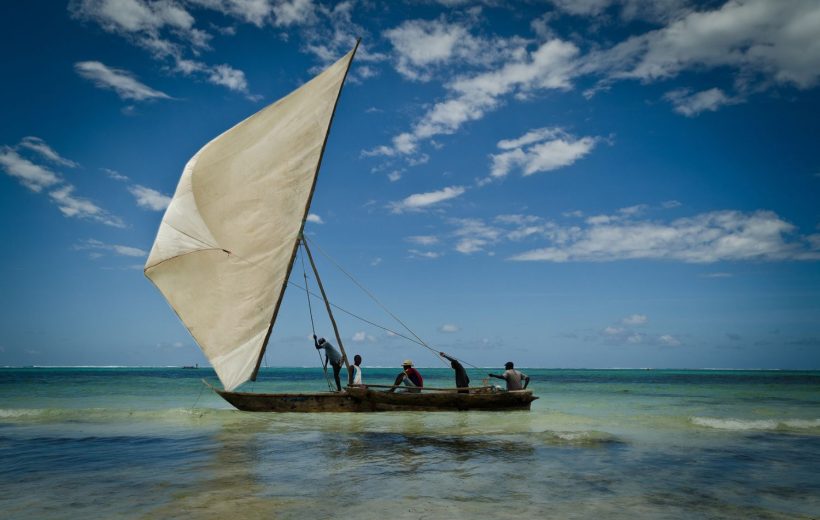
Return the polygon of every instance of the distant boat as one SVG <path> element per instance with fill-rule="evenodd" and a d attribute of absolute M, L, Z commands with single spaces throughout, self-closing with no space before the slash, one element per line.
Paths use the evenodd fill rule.
<path fill-rule="evenodd" d="M 199 369 L 199 365 L 197 364 L 190 366 L 182 366 L 182 369 Z"/>
<path fill-rule="evenodd" d="M 241 383 L 256 379 L 300 245 L 309 258 L 346 367 L 351 370 L 333 314 L 303 232 L 329 131 L 342 88 L 359 43 L 355 47 L 337 62 L 299 88 L 210 141 L 189 160 L 163 218 L 144 270 L 146 275 L 163 294 L 209 360 L 225 390 L 213 389 L 236 408 L 251 411 L 325 412 L 403 410 L 494 410 L 527 409 L 535 398 L 530 391 L 501 392 L 491 387 L 473 388 L 462 394 L 453 389 L 427 389 L 417 394 L 377 391 L 372 387 L 349 387 L 342 392 L 260 394 L 234 391 Z"/>

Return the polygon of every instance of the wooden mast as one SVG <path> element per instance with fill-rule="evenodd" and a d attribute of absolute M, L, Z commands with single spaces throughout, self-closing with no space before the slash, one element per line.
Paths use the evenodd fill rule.
<path fill-rule="evenodd" d="M 337 341 L 342 354 L 342 359 L 346 369 L 347 369 L 349 381 L 352 379 L 352 371 L 350 366 L 348 360 L 336 322 L 331 309 L 331 306 L 327 297 L 316 266 L 306 240 L 302 237 L 301 242 L 307 254 L 311 266 L 315 275 L 317 283 L 324 301 L 330 320 L 332 324 Z"/>

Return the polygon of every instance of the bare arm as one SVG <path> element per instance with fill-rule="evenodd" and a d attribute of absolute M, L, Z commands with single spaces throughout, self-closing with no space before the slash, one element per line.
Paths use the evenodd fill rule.
<path fill-rule="evenodd" d="M 530 377 L 525 375 L 524 378 L 524 382 L 523 389 L 527 389 L 527 387 L 530 381 Z"/>
<path fill-rule="evenodd" d="M 490 377 L 501 379 L 507 380 L 506 379 L 503 375 L 498 375 L 490 373 L 487 375 Z"/>

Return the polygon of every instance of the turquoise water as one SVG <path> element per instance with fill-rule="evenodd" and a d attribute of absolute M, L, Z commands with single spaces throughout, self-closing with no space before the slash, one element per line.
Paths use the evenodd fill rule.
<path fill-rule="evenodd" d="M 820 372 L 585 370 L 526 370 L 538 396 L 531 412 L 498 413 L 256 414 L 235 411 L 200 382 L 200 378 L 216 379 L 212 371 L 169 368 L 29 368 L 0 370 L 0 517 L 5 518 L 365 518 L 684 518 L 813 518 L 820 510 Z M 249 391 L 317 391 L 327 388 L 320 369 L 262 369 L 259 382 L 242 387 Z M 427 386 L 452 386 L 452 370 L 422 369 Z M 389 384 L 397 369 L 365 369 L 366 382 Z M 471 370 L 472 381 L 479 384 L 482 372 Z"/>

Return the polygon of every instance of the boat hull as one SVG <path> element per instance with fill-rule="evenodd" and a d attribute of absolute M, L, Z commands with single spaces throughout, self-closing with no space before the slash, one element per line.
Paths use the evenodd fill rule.
<path fill-rule="evenodd" d="M 410 393 L 377 391 L 365 388 L 350 388 L 343 392 L 335 393 L 280 393 L 268 394 L 224 391 L 214 388 L 215 392 L 239 410 L 255 412 L 292 412 L 301 413 L 324 412 L 371 412 L 394 411 L 465 411 L 472 410 L 495 411 L 530 410 L 531 402 L 538 398 L 529 390 L 470 393 L 443 392 L 437 393 Z"/>

